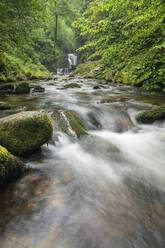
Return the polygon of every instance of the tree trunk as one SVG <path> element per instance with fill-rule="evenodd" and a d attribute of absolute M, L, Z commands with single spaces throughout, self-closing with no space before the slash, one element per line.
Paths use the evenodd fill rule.
<path fill-rule="evenodd" d="M 57 11 L 56 0 L 55 1 L 55 23 L 54 36 L 54 46 L 56 47 L 57 38 L 57 34 L 59 33 L 57 33 L 58 25 L 58 16 Z"/>

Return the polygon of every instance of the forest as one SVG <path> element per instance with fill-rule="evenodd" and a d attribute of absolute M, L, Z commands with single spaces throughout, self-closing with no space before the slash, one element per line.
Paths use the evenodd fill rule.
<path fill-rule="evenodd" d="M 165 55 L 165 0 L 0 0 L 0 248 L 165 248 Z"/>
<path fill-rule="evenodd" d="M 165 50 L 165 5 L 163 0 L 140 0 L 136 1 L 128 0 L 93 0 L 95 1 L 87 0 L 31 0 L 27 1 L 21 0 L 1 0 L 0 5 L 0 82 L 29 79 L 51 77 L 50 71 L 54 73 L 58 67 L 65 67 L 67 63 L 67 53 L 77 53 L 79 58 L 79 62 L 94 61 L 103 68 L 101 73 L 104 78 L 113 81 L 137 86 L 152 92 L 157 91 L 164 91 L 165 65 L 165 58 L 164 54 Z"/>

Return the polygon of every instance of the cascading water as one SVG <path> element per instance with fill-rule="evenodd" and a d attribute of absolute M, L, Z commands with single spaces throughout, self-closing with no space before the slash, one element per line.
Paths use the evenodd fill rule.
<path fill-rule="evenodd" d="M 77 64 L 77 56 L 74 54 L 68 54 L 69 70 L 70 69 L 75 68 Z"/>
<path fill-rule="evenodd" d="M 77 56 L 74 54 L 69 54 L 67 55 L 68 67 L 61 68 L 57 68 L 57 75 L 68 74 L 73 70 L 76 68 L 77 62 Z"/>
<path fill-rule="evenodd" d="M 135 114 L 140 110 L 147 108 L 156 102 L 165 103 L 164 95 L 159 97 L 147 95 L 124 86 L 116 87 L 107 85 L 105 81 L 77 78 L 71 78 L 64 76 L 59 76 L 57 80 L 43 83 L 42 85 L 46 90 L 39 97 L 35 95 L 14 97 L 9 96 L 4 99 L 13 105 L 30 109 L 42 109 L 49 113 L 60 109 L 62 118 L 70 132 L 66 135 L 57 129 L 54 130 L 54 140 L 51 144 L 43 146 L 41 154 L 36 154 L 26 160 L 27 166 L 33 169 L 26 175 L 0 194 L 0 248 L 114 248 L 165 248 L 165 231 L 165 164 L 165 123 L 161 122 L 151 125 L 139 125 L 135 120 Z M 67 118 L 62 110 L 72 110 L 82 116 L 88 126 L 88 135 L 84 135 L 80 140 L 76 139 Z M 79 83 L 81 88 L 74 88 L 66 89 L 62 87 L 66 82 Z M 94 86 L 99 85 L 99 89 L 94 91 Z M 13 109 L 5 115 L 18 110 Z"/>

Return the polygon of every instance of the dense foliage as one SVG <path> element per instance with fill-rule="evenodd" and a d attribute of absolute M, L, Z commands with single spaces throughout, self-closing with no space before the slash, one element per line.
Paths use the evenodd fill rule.
<path fill-rule="evenodd" d="M 77 1 L 75 0 L 27 0 L 29 1 L 21 0 L 1 0 L 0 3 L 0 81 L 14 80 L 27 78 L 31 79 L 36 78 L 48 77 L 51 74 L 47 71 L 55 72 L 57 66 L 65 66 L 65 58 L 67 53 L 75 51 L 76 46 L 73 28 L 71 26 L 72 21 L 78 16 L 80 11 L 77 11 L 82 3 L 82 0 Z"/>
<path fill-rule="evenodd" d="M 55 72 L 58 66 L 67 67 L 67 53 L 74 52 L 79 46 L 79 57 L 81 57 L 81 61 L 90 60 L 95 60 L 104 67 L 103 76 L 109 80 L 141 86 L 148 90 L 165 90 L 165 58 L 164 54 L 165 50 L 165 7 L 164 0 L 69 0 L 8 0 L 0 0 L 0 81 L 13 80 L 28 78 L 32 79 L 37 78 L 49 77 L 51 72 Z"/>
<path fill-rule="evenodd" d="M 108 68 L 104 71 L 106 77 L 118 82 L 122 82 L 140 86 L 148 90 L 165 90 L 165 58 L 164 54 L 165 50 L 165 7 L 164 0 L 99 0 L 101 1 L 93 0 L 89 7 L 74 25 L 81 34 L 87 40 L 84 46 L 82 46 L 80 50 L 85 50 L 89 60 L 98 60 L 100 64 Z"/>

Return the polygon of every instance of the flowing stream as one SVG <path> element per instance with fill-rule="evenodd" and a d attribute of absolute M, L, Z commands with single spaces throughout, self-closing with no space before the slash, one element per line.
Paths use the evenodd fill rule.
<path fill-rule="evenodd" d="M 54 110 L 72 110 L 79 114 L 85 121 L 88 126 L 88 134 L 78 140 L 74 135 L 68 136 L 55 129 L 53 139 L 51 143 L 42 147 L 42 152 L 33 155 L 25 160 L 27 167 L 33 168 L 25 176 L 9 186 L 5 191 L 0 194 L 0 248 L 165 248 L 165 122 L 158 122 L 153 125 L 140 125 L 136 123 L 135 116 L 138 112 L 156 104 L 165 104 L 165 99 L 163 95 L 151 96 L 139 90 L 133 89 L 127 86 L 119 86 L 109 85 L 103 80 L 84 79 L 77 77 L 59 76 L 56 80 L 41 83 L 46 91 L 40 94 L 34 93 L 29 95 L 1 97 L 3 101 L 10 103 L 14 106 L 12 110 L 0 112 L 2 117 L 19 111 L 40 109 L 46 111 L 50 117 Z M 72 82 L 81 84 L 81 88 L 63 89 L 63 85 Z"/>

